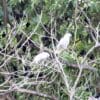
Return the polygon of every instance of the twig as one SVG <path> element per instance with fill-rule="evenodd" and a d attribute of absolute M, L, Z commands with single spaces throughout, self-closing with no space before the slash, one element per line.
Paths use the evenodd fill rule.
<path fill-rule="evenodd" d="M 47 98 L 51 100 L 57 100 L 57 98 L 49 95 L 38 92 L 31 90 L 20 88 L 19 88 L 14 91 L 16 91 L 24 93 L 34 94 L 33 95 L 42 97 Z"/>
<path fill-rule="evenodd" d="M 67 65 L 66 66 L 74 68 L 78 68 L 79 70 L 78 64 L 70 63 L 66 61 L 65 60 L 60 58 L 63 63 Z M 85 63 L 80 65 L 80 66 L 84 68 L 82 69 L 87 69 L 93 71 L 97 71 L 97 69 L 92 67 L 92 66 L 89 65 Z"/>

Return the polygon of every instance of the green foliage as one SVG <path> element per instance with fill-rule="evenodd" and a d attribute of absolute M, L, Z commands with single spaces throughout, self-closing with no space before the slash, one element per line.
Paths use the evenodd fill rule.
<path fill-rule="evenodd" d="M 90 92 L 85 91 L 84 88 L 85 87 L 81 87 L 77 89 L 77 95 L 76 93 L 77 97 L 79 97 L 80 100 L 88 100 L 88 97 L 93 94 Z"/>
<path fill-rule="evenodd" d="M 48 49 L 53 52 L 53 47 L 52 43 L 54 42 L 54 47 L 57 43 L 57 42 L 67 31 L 72 33 L 72 39 L 70 44 L 67 51 L 66 49 L 61 55 L 57 56 L 58 58 L 62 58 L 66 61 L 72 64 L 76 63 L 80 64 L 84 58 L 85 54 L 81 54 L 80 52 L 85 50 L 87 53 L 89 50 L 95 43 L 91 36 L 91 33 L 93 33 L 95 38 L 95 34 L 93 31 L 93 27 L 95 30 L 97 26 L 100 21 L 100 4 L 99 0 L 82 0 L 79 2 L 80 0 L 8 0 L 7 3 L 8 15 L 10 23 L 8 21 L 6 27 L 4 25 L 4 10 L 2 9 L 2 5 L 0 5 L 0 65 L 4 72 L 14 73 L 11 77 L 12 83 L 14 82 L 18 85 L 22 84 L 27 81 L 27 76 L 24 75 L 25 71 L 29 71 L 33 74 L 32 78 L 29 78 L 29 82 L 34 82 L 41 81 L 39 82 L 46 81 L 47 83 L 37 84 L 39 85 L 26 85 L 22 87 L 26 89 L 31 89 L 38 92 L 45 93 L 50 95 L 55 96 L 60 100 L 69 100 L 68 91 L 66 91 L 66 87 L 61 73 L 57 68 L 60 68 L 59 67 L 56 63 L 56 67 L 55 66 L 54 67 L 55 63 L 54 61 L 48 62 L 50 63 L 44 66 L 41 65 L 37 66 L 33 64 L 30 67 L 30 64 L 33 60 L 34 56 L 45 49 L 48 50 Z M 98 47 L 97 49 L 93 50 L 87 57 L 86 62 L 88 62 L 88 60 L 92 67 L 92 65 L 98 69 L 98 72 L 94 73 L 90 71 L 87 72 L 83 70 L 82 77 L 79 81 L 77 87 L 76 85 L 75 97 L 79 97 L 80 98 L 75 98 L 75 100 L 87 100 L 89 96 L 93 94 L 94 93 L 96 88 L 94 87 L 93 91 L 86 91 L 85 87 L 87 86 L 84 84 L 89 84 L 90 86 L 93 82 L 91 80 L 96 81 L 95 77 L 91 78 L 94 74 L 98 75 L 99 69 L 100 65 L 98 63 L 100 60 L 100 51 Z M 77 78 L 79 71 L 78 69 L 74 69 L 69 66 L 62 64 L 65 75 L 68 76 L 68 80 L 70 85 L 70 87 L 74 85 L 74 83 Z M 18 93 L 13 93 L 17 100 L 24 100 L 22 99 L 31 100 L 48 100 L 46 97 L 46 99 L 38 96 L 21 94 L 20 92 Z M 1 84 L 6 81 L 2 78 L 5 78 L 6 80 L 5 75 L 0 74 L 0 82 Z M 9 89 L 10 82 L 6 84 L 7 89 Z M 91 59 L 90 55 L 93 54 L 95 59 Z M 90 20 L 91 24 L 92 25 L 89 24 L 88 19 Z M 88 82 L 84 79 L 89 79 Z M 12 27 L 10 24 L 11 22 L 13 25 Z M 3 65 L 2 67 L 2 63 L 6 63 Z M 91 26 L 93 26 L 92 28 L 91 30 Z M 46 37 L 43 39 L 41 38 Z M 54 57 L 53 60 L 55 60 Z M 83 11 L 84 13 L 81 12 Z M 96 60 L 95 62 L 93 61 Z M 24 68 L 27 67 L 26 69 Z"/>

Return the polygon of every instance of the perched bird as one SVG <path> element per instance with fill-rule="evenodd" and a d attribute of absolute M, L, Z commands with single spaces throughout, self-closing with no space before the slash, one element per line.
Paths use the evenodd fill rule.
<path fill-rule="evenodd" d="M 72 36 L 71 33 L 66 33 L 60 40 L 58 43 L 58 45 L 56 47 L 56 51 L 55 52 L 56 54 L 60 54 L 63 50 L 67 49 L 68 46 L 70 42 L 71 36 Z"/>
<path fill-rule="evenodd" d="M 34 57 L 34 58 L 33 62 L 37 64 L 41 62 L 42 61 L 43 61 L 47 60 L 50 56 L 51 55 L 47 52 L 43 52 L 41 53 L 40 53 Z"/>

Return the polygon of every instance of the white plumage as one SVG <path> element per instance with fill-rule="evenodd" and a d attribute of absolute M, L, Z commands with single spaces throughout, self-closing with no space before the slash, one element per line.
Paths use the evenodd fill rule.
<path fill-rule="evenodd" d="M 43 53 L 40 53 L 34 57 L 34 61 L 33 62 L 37 64 L 42 61 L 48 60 L 46 59 L 50 57 L 49 53 L 45 52 L 41 52 Z"/>
<path fill-rule="evenodd" d="M 61 39 L 58 43 L 57 47 L 56 48 L 56 54 L 58 54 L 62 52 L 63 50 L 67 49 L 68 46 L 70 42 L 71 36 L 72 36 L 71 33 L 66 33 Z"/>

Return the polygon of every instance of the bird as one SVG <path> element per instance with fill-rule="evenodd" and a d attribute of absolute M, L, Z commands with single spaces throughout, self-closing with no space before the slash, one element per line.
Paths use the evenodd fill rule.
<path fill-rule="evenodd" d="M 57 44 L 55 52 L 56 54 L 60 54 L 63 50 L 66 50 L 70 42 L 70 40 L 72 36 L 72 34 L 68 32 L 60 39 L 59 43 L 58 41 L 58 46 Z"/>
<path fill-rule="evenodd" d="M 35 56 L 33 62 L 37 64 L 38 64 L 42 61 L 46 61 L 50 56 L 51 55 L 47 52 L 44 51 Z"/>

